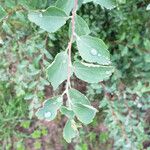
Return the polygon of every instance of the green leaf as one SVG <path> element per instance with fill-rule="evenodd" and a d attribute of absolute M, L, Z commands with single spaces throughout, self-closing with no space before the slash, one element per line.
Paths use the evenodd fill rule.
<path fill-rule="evenodd" d="M 75 89 L 71 88 L 69 91 L 69 96 L 72 104 L 80 103 L 83 104 L 90 105 L 90 103 L 86 96 L 80 92 Z"/>
<path fill-rule="evenodd" d="M 6 12 L 0 4 L 0 23 L 2 21 L 5 16 L 6 18 L 7 13 Z"/>
<path fill-rule="evenodd" d="M 89 36 L 82 36 L 78 38 L 77 39 L 77 47 L 82 58 L 87 61 L 90 62 L 97 63 L 105 65 L 109 65 L 111 63 L 110 58 L 110 54 L 108 50 L 108 48 L 103 41 L 97 38 L 96 38 Z"/>
<path fill-rule="evenodd" d="M 146 50 L 150 51 L 150 40 L 148 39 L 144 39 L 144 45 Z"/>
<path fill-rule="evenodd" d="M 114 71 L 114 67 L 112 66 L 104 66 L 91 64 L 79 62 L 75 62 L 74 64 L 75 70 L 74 68 L 75 72 L 74 70 L 76 76 L 80 79 L 89 83 L 97 83 L 104 80 L 108 79 Z"/>
<path fill-rule="evenodd" d="M 41 137 L 41 131 L 40 130 L 36 130 L 31 134 L 32 138 L 36 139 Z"/>
<path fill-rule="evenodd" d="M 97 111 L 98 110 L 93 107 L 94 106 L 80 104 L 78 103 L 77 105 L 77 103 L 71 107 L 73 107 L 73 110 L 75 114 L 80 121 L 85 124 L 88 124 L 92 122 L 94 117 L 95 117 Z"/>
<path fill-rule="evenodd" d="M 94 107 L 91 106 L 89 101 L 86 96 L 81 93 L 78 91 L 74 89 L 70 89 L 69 92 L 69 97 L 71 102 L 71 106 L 73 111 L 78 119 L 83 123 L 86 124 L 90 124 L 88 123 L 92 122 L 93 119 L 97 111 Z"/>
<path fill-rule="evenodd" d="M 69 15 L 74 6 L 74 1 L 72 0 L 57 0 L 56 4 L 56 8 L 57 7 L 61 9 L 65 12 L 66 12 L 67 15 Z"/>
<path fill-rule="evenodd" d="M 60 110 L 61 113 L 71 119 L 74 118 L 75 114 L 74 113 L 71 109 L 64 106 L 62 106 Z"/>
<path fill-rule="evenodd" d="M 149 3 L 146 9 L 146 10 L 150 10 L 150 5 Z"/>
<path fill-rule="evenodd" d="M 83 3 L 86 3 L 94 1 L 95 0 L 83 0 Z"/>
<path fill-rule="evenodd" d="M 57 114 L 57 110 L 61 107 L 62 103 L 62 97 L 54 97 L 50 99 L 45 101 L 42 108 L 39 108 L 35 115 L 39 118 L 37 119 L 42 119 L 42 120 L 44 119 L 48 121 L 49 121 L 53 120 L 56 116 Z"/>
<path fill-rule="evenodd" d="M 28 121 L 23 121 L 22 123 L 21 121 L 21 126 L 26 129 L 28 129 L 30 127 L 30 123 L 32 122 Z"/>
<path fill-rule="evenodd" d="M 63 130 L 63 136 L 65 140 L 69 143 L 70 143 L 72 139 L 76 137 L 78 135 L 78 131 L 74 120 L 68 120 L 65 125 L 64 129 Z"/>
<path fill-rule="evenodd" d="M 64 25 L 69 18 L 66 14 L 65 12 L 60 9 L 56 7 L 49 7 L 46 11 L 40 12 L 30 12 L 28 15 L 29 20 L 32 22 L 33 22 L 41 28 L 51 33 L 51 32 L 55 32 Z"/>
<path fill-rule="evenodd" d="M 86 35 L 90 34 L 90 30 L 87 24 L 83 19 L 83 18 L 77 15 L 76 14 L 75 21 L 75 33 L 79 36 Z M 69 30 L 69 36 L 71 37 L 72 32 L 71 23 L 70 21 Z"/>
<path fill-rule="evenodd" d="M 55 6 L 59 8 L 65 12 L 66 12 L 66 13 L 68 16 L 73 9 L 74 7 L 74 0 L 57 0 Z M 83 0 L 78 0 L 78 10 L 80 8 L 83 2 Z"/>
<path fill-rule="evenodd" d="M 83 0 L 78 0 L 78 9 L 82 6 Z"/>
<path fill-rule="evenodd" d="M 51 83 L 54 89 L 55 90 L 63 81 L 67 79 L 67 69 L 68 63 L 67 65 L 68 60 L 68 56 L 66 52 L 60 52 L 62 53 L 58 53 L 55 58 L 51 65 L 48 67 L 47 71 L 48 79 Z"/>
<path fill-rule="evenodd" d="M 108 9 L 112 9 L 116 7 L 116 3 L 115 0 L 84 0 L 83 3 L 85 3 L 92 2 L 92 1 L 97 4 L 102 5 L 100 6 L 104 7 Z"/>
<path fill-rule="evenodd" d="M 116 7 L 116 5 L 115 0 L 94 0 L 94 2 L 102 6 L 103 7 L 107 8 L 108 9 L 112 9 Z"/>

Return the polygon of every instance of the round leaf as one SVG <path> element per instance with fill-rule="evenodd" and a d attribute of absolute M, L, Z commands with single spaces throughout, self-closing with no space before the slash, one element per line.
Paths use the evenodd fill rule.
<path fill-rule="evenodd" d="M 71 109 L 64 106 L 62 106 L 60 110 L 62 114 L 66 116 L 71 119 L 74 118 L 75 114 L 74 113 Z"/>
<path fill-rule="evenodd" d="M 76 137 L 78 135 L 78 131 L 76 125 L 75 126 L 75 121 L 73 120 L 68 120 L 65 125 L 64 129 L 63 130 L 63 136 L 65 140 L 69 143 L 70 143 L 72 139 Z"/>
<path fill-rule="evenodd" d="M 146 9 L 146 10 L 150 10 L 150 5 L 149 3 Z"/>
<path fill-rule="evenodd" d="M 29 20 L 32 22 L 33 22 L 41 28 L 51 33 L 51 32 L 55 32 L 56 31 L 64 25 L 69 18 L 66 14 L 65 12 L 60 9 L 56 7 L 49 7 L 46 11 L 40 12 L 30 12 L 28 15 Z"/>
<path fill-rule="evenodd" d="M 90 103 L 86 96 L 84 95 L 80 92 L 72 88 L 69 90 L 69 94 L 70 98 L 72 104 L 80 103 L 83 104 L 90 105 Z"/>
<path fill-rule="evenodd" d="M 80 79 L 89 83 L 97 83 L 104 80 L 108 79 L 114 71 L 114 67 L 112 66 L 106 66 L 96 65 L 85 63 L 75 62 L 74 64 L 75 70 L 74 68 L 75 72 L 74 70 L 76 76 Z"/>
<path fill-rule="evenodd" d="M 72 0 L 57 0 L 56 4 L 56 8 L 57 7 L 61 9 L 65 12 L 67 12 L 65 13 L 69 15 L 74 6 L 74 1 Z"/>
<path fill-rule="evenodd" d="M 48 79 L 51 83 L 54 89 L 55 90 L 63 81 L 67 79 L 67 71 L 68 63 L 67 65 L 68 60 L 68 56 L 66 52 L 60 52 L 62 53 L 58 53 L 55 58 L 51 65 L 48 67 L 47 72 Z"/>
<path fill-rule="evenodd" d="M 116 7 L 116 3 L 115 0 L 84 0 L 83 3 L 85 3 L 92 2 L 92 1 L 97 4 L 102 5 L 100 6 L 104 7 L 108 9 L 112 9 Z"/>
<path fill-rule="evenodd" d="M 96 38 L 89 36 L 82 36 L 77 38 L 77 47 L 79 51 L 80 55 L 85 61 L 101 64 L 105 65 L 109 65 L 111 63 L 110 58 L 110 54 L 108 50 L 108 48 L 103 41 L 97 38 Z"/>
<path fill-rule="evenodd" d="M 75 114 L 80 121 L 85 124 L 88 124 L 92 122 L 94 117 L 95 117 L 97 110 L 93 107 L 89 105 L 78 104 L 74 104 L 76 105 L 73 105 L 73 110 Z"/>
<path fill-rule="evenodd" d="M 94 2 L 102 6 L 103 7 L 107 8 L 108 9 L 112 9 L 116 7 L 116 3 L 115 0 L 94 0 Z"/>
<path fill-rule="evenodd" d="M 42 108 L 39 108 L 35 115 L 39 118 L 37 119 L 44 119 L 48 121 L 49 121 L 53 120 L 56 116 L 57 114 L 57 110 L 61 107 L 62 103 L 62 97 L 54 97 L 50 99 L 45 101 Z"/>
<path fill-rule="evenodd" d="M 83 19 L 83 18 L 77 15 L 76 14 L 75 21 L 75 33 L 79 36 L 86 35 L 90 34 L 90 30 L 87 24 Z M 72 31 L 71 23 L 70 21 L 69 30 L 69 37 L 71 37 Z"/>

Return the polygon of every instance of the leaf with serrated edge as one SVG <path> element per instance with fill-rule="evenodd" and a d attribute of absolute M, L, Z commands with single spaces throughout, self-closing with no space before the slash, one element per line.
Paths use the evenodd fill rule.
<path fill-rule="evenodd" d="M 56 88 L 57 90 L 57 88 L 63 81 L 67 79 L 67 73 L 68 69 L 67 71 L 68 63 L 67 65 L 68 60 L 68 56 L 66 52 L 61 52 L 57 54 L 54 60 L 51 64 L 47 69 L 47 73 L 48 79 L 51 83 L 55 91 Z"/>
<path fill-rule="evenodd" d="M 32 22 L 33 22 L 41 28 L 51 33 L 51 32 L 55 32 L 64 25 L 69 18 L 64 11 L 56 7 L 52 7 L 54 6 L 50 7 L 44 11 L 42 12 L 30 12 L 28 15 L 28 19 Z"/>
<path fill-rule="evenodd" d="M 108 50 L 108 48 L 102 40 L 97 38 L 86 35 L 84 36 L 78 37 L 77 40 L 77 47 L 79 51 L 80 56 L 86 61 L 89 62 L 96 63 L 104 65 L 108 65 L 111 64 L 110 58 L 110 54 Z"/>
<path fill-rule="evenodd" d="M 73 110 L 64 106 L 62 106 L 60 110 L 61 113 L 71 119 L 74 118 L 75 115 L 73 111 L 71 111 Z"/>
<path fill-rule="evenodd" d="M 94 0 L 94 2 L 102 6 L 103 7 L 107 8 L 108 9 L 112 9 L 116 7 L 116 3 L 115 0 Z"/>
<path fill-rule="evenodd" d="M 90 30 L 87 24 L 83 19 L 83 18 L 77 15 L 76 14 L 75 21 L 75 33 L 79 36 L 87 35 L 90 34 Z M 69 37 L 71 37 L 72 32 L 71 27 L 72 29 L 71 25 L 71 21 L 69 27 Z"/>
<path fill-rule="evenodd" d="M 75 62 L 74 65 L 74 72 L 76 76 L 80 79 L 89 83 L 97 83 L 104 80 L 108 79 L 112 74 L 114 71 L 114 67 L 112 66 L 107 66 L 97 65 L 91 64 L 80 62 Z"/>
<path fill-rule="evenodd" d="M 69 143 L 71 142 L 71 140 L 77 136 L 78 136 L 78 132 L 77 128 L 75 124 L 75 121 L 73 120 L 68 120 L 65 125 L 64 129 L 63 130 L 63 136 L 65 140 Z"/>
<path fill-rule="evenodd" d="M 72 0 L 57 0 L 56 3 L 56 5 L 55 6 L 61 9 L 66 12 L 67 15 L 69 15 L 74 6 L 74 1 Z"/>
<path fill-rule="evenodd" d="M 84 0 L 83 3 L 85 3 L 92 2 L 92 1 L 97 4 L 99 4 L 99 5 L 108 9 L 112 9 L 116 7 L 116 3 L 115 0 Z"/>
<path fill-rule="evenodd" d="M 93 119 L 97 111 L 94 107 L 92 107 L 89 101 L 86 96 L 81 93 L 78 91 L 74 89 L 70 89 L 69 92 L 69 97 L 71 105 L 71 107 L 76 116 L 81 122 L 85 124 L 90 124 L 88 123 L 92 122 Z M 79 108 L 83 107 L 82 108 L 82 109 Z"/>
<path fill-rule="evenodd" d="M 149 3 L 146 9 L 146 10 L 150 10 L 150 5 Z"/>
<path fill-rule="evenodd" d="M 73 108 L 73 110 L 75 114 L 80 121 L 85 124 L 88 124 L 92 122 L 96 114 L 97 110 L 97 108 L 96 110 L 93 106 L 81 104 L 77 103 L 79 104 L 76 104 L 72 106 Z"/>
<path fill-rule="evenodd" d="M 70 89 L 69 90 L 69 96 L 72 104 L 80 103 L 88 105 L 90 105 L 90 103 L 86 96 L 77 90 L 72 88 Z"/>
<path fill-rule="evenodd" d="M 61 107 L 62 103 L 62 97 L 54 97 L 50 99 L 45 101 L 43 104 L 43 107 L 39 108 L 36 113 L 35 115 L 39 118 L 37 119 L 40 119 L 50 121 L 54 119 L 55 118 L 57 114 L 57 110 Z"/>

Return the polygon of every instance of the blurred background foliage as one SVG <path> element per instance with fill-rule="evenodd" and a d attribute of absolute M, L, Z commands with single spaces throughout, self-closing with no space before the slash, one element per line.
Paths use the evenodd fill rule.
<path fill-rule="evenodd" d="M 56 120 L 52 122 L 48 122 L 38 121 L 34 116 L 34 112 L 41 104 L 45 99 L 62 92 L 65 82 L 55 93 L 52 89 L 45 75 L 45 69 L 50 64 L 57 53 L 65 49 L 69 40 L 68 35 L 68 24 L 56 33 L 52 34 L 47 33 L 28 21 L 27 14 L 29 10 L 38 9 L 44 9 L 54 4 L 55 0 L 0 0 L 0 4 L 7 13 L 0 23 L 0 149 L 5 150 L 48 150 L 52 149 L 59 150 L 133 150 L 146 150 L 150 149 L 150 11 L 145 10 L 150 0 L 117 0 L 118 5 L 115 9 L 110 11 L 102 8 L 98 5 L 91 3 L 85 4 L 79 9 L 78 14 L 84 18 L 88 24 L 91 30 L 91 34 L 104 40 L 109 47 L 112 57 L 112 61 L 116 68 L 115 72 L 109 80 L 98 84 L 87 84 L 74 78 L 72 80 L 72 84 L 91 99 L 93 105 L 99 109 L 99 112 L 91 125 L 80 130 L 80 137 L 74 140 L 71 144 L 67 144 L 62 137 L 62 131 L 66 118 L 58 116 Z M 77 57 L 76 47 L 73 47 L 73 57 Z"/>

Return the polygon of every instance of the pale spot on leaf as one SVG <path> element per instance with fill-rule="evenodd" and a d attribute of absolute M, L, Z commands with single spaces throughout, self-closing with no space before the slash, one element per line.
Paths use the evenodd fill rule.
<path fill-rule="evenodd" d="M 97 54 L 97 50 L 93 49 L 89 52 L 93 55 L 96 56 Z"/>
<path fill-rule="evenodd" d="M 52 113 L 51 115 L 51 112 L 46 112 L 44 115 L 45 118 L 47 118 L 51 117 Z"/>

